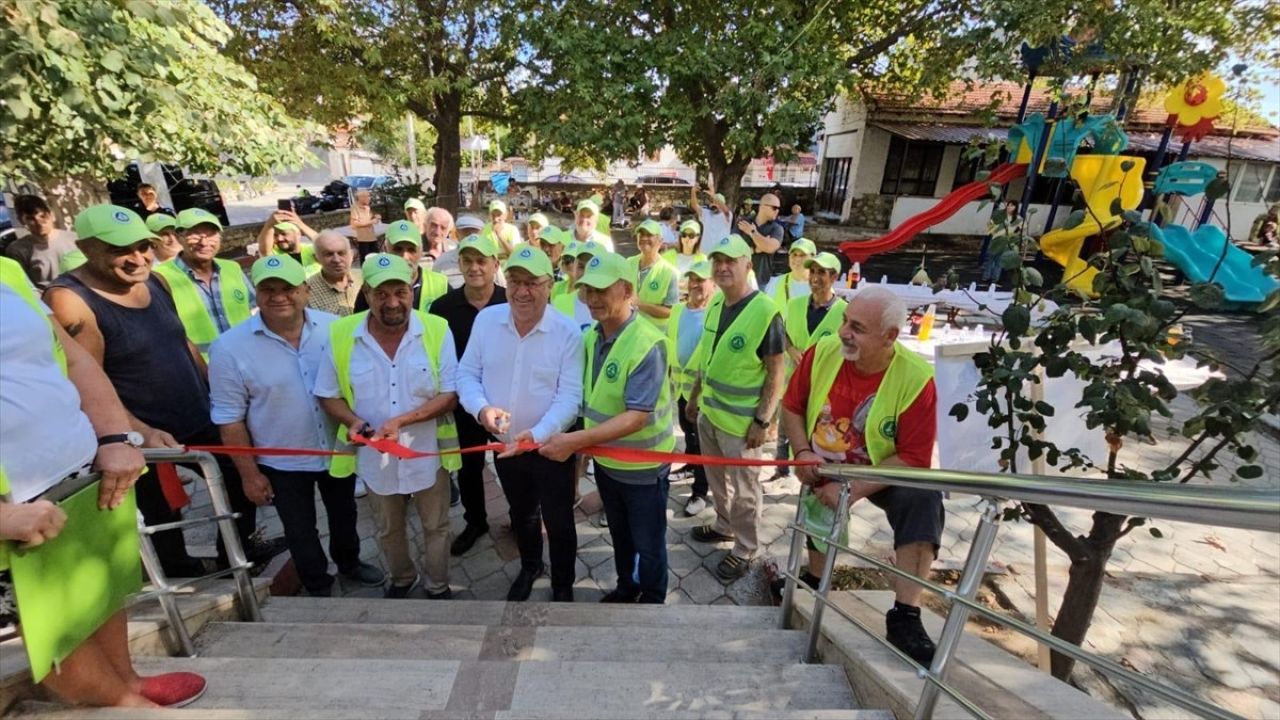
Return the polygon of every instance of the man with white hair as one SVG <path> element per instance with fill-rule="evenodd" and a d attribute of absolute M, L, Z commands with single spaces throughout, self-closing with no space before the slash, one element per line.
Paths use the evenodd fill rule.
<path fill-rule="evenodd" d="M 858 292 L 846 307 L 838 335 L 824 337 L 803 354 L 782 401 L 782 429 L 791 444 L 796 459 L 862 465 L 930 467 L 936 432 L 936 392 L 931 365 L 896 341 L 908 314 L 903 301 L 889 290 L 873 286 Z M 849 503 L 866 498 L 884 511 L 894 532 L 895 564 L 901 570 L 925 579 L 938 550 L 944 521 L 941 493 L 864 481 L 851 481 Z M 921 624 L 919 602 L 922 587 L 899 579 L 895 584 L 896 603 L 886 616 L 887 640 L 924 666 L 930 665 L 936 648 Z M 807 527 L 828 534 L 840 488 L 839 483 L 826 481 L 814 466 L 800 466 L 796 475 L 813 492 L 800 500 L 807 507 Z M 809 539 L 810 566 L 803 580 L 815 586 L 820 578 L 813 575 L 825 564 L 826 543 Z"/>
<path fill-rule="evenodd" d="M 459 253 L 460 245 L 466 238 L 480 233 L 485 227 L 484 222 L 475 216 L 467 215 L 458 216 L 455 226 L 452 216 L 447 211 L 437 208 L 432 208 L 433 211 L 437 210 L 449 216 L 450 222 L 450 230 L 456 230 L 455 236 L 443 253 L 436 257 L 433 269 L 445 275 L 451 288 L 455 289 L 463 285 L 463 274 L 459 265 Z M 445 239 L 449 238 L 450 232 L 446 230 Z"/>
<path fill-rule="evenodd" d="M 306 283 L 310 290 L 308 306 L 313 309 L 344 317 L 354 312 L 359 283 L 351 274 L 354 253 L 347 238 L 334 230 L 323 230 L 315 237 L 313 246 L 316 261 L 321 269 L 308 278 Z"/>

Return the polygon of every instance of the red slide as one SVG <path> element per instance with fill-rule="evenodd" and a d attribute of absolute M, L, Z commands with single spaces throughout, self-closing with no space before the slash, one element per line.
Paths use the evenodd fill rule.
<path fill-rule="evenodd" d="M 854 262 L 865 262 L 870 256 L 892 250 L 910 240 L 916 235 L 949 218 L 965 205 L 988 195 L 990 183 L 1005 184 L 1025 174 L 1027 166 L 1023 164 L 1006 164 L 998 166 L 992 170 L 987 178 L 969 183 L 954 190 L 929 209 L 910 218 L 884 236 L 868 241 L 846 241 L 839 246 L 839 250 Z"/>

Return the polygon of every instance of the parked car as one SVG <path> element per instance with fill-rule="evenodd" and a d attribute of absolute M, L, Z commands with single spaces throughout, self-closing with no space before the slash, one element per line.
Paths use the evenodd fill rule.
<path fill-rule="evenodd" d="M 307 215 L 322 212 L 342 209 L 350 206 L 349 198 L 350 186 L 342 180 L 333 180 L 314 194 L 299 187 L 299 194 L 293 198 L 296 211 L 299 215 Z"/>
<path fill-rule="evenodd" d="M 681 185 L 688 186 L 693 184 L 691 182 L 673 174 L 661 174 L 657 175 L 649 175 L 637 177 L 635 184 L 644 185 Z"/>
<path fill-rule="evenodd" d="M 202 208 L 214 214 L 225 226 L 230 224 L 224 200 L 215 180 L 189 177 L 180 167 L 173 165 L 161 165 L 162 174 L 173 209 L 177 212 L 192 208 Z M 107 187 L 112 203 L 138 211 L 143 208 L 137 197 L 137 186 L 143 182 L 137 162 L 131 163 L 126 169 L 124 177 L 108 182 Z"/>

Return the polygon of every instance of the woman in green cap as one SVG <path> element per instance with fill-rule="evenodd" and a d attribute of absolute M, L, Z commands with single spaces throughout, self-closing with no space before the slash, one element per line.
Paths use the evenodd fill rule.
<path fill-rule="evenodd" d="M 678 288 L 680 300 L 684 300 L 688 293 L 687 272 L 694 265 L 707 259 L 700 249 L 701 225 L 697 220 L 687 220 L 680 224 L 676 247 L 665 250 L 662 254 L 663 259 L 676 269 L 679 283 Z"/>

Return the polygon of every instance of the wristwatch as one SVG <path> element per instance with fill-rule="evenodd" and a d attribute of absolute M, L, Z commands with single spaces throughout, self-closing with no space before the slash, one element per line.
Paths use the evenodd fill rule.
<path fill-rule="evenodd" d="M 135 448 L 142 448 L 144 441 L 143 436 L 137 432 L 131 431 L 129 432 L 105 435 L 97 438 L 97 442 L 99 447 L 111 444 L 122 443 Z"/>
<path fill-rule="evenodd" d="M 767 429 L 770 423 L 759 418 L 753 416 L 753 422 L 758 426 L 763 429 Z"/>

